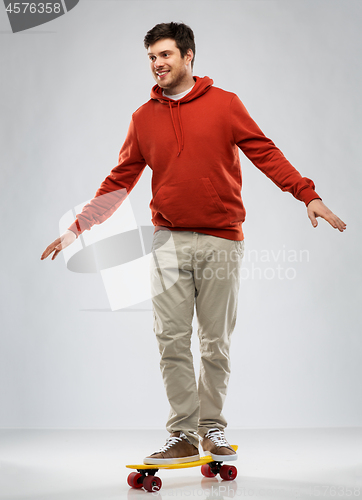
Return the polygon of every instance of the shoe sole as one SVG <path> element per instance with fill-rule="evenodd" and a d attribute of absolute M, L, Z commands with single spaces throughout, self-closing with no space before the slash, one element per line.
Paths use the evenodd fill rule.
<path fill-rule="evenodd" d="M 167 464 L 178 464 L 183 463 L 192 462 L 200 460 L 200 455 L 193 455 L 193 456 L 177 458 L 167 459 L 163 459 L 157 458 L 153 459 L 148 457 L 143 460 L 145 461 L 143 461 L 145 465 L 155 465 L 160 464 L 158 465 Z"/>
<path fill-rule="evenodd" d="M 212 453 L 208 453 L 210 454 L 214 461 L 223 462 L 229 461 L 233 461 L 238 459 L 238 455 L 237 453 L 229 455 L 217 455 Z M 208 454 L 207 450 L 205 453 Z"/>

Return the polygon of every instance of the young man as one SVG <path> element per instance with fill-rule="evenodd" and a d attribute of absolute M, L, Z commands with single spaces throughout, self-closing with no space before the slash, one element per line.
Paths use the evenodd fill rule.
<path fill-rule="evenodd" d="M 42 255 L 42 260 L 54 252 L 53 259 L 81 233 L 109 217 L 133 188 L 147 164 L 152 170 L 152 221 L 154 225 L 152 284 L 153 288 L 154 329 L 159 345 L 162 375 L 171 409 L 167 426 L 170 435 L 165 445 L 145 459 L 145 463 L 172 463 L 199 460 L 198 435 L 204 451 L 211 454 L 215 460 L 233 460 L 238 457 L 225 438 L 224 429 L 227 423 L 222 413 L 230 371 L 229 357 L 230 337 L 235 326 L 240 264 L 243 253 L 243 224 L 245 212 L 241 197 L 241 175 L 238 148 L 283 191 L 288 191 L 307 206 L 307 214 L 315 228 L 319 216 L 342 232 L 347 226 L 323 204 L 311 180 L 301 176 L 287 160 L 273 142 L 264 135 L 235 94 L 213 87 L 213 81 L 207 77 L 193 77 L 192 71 L 195 54 L 194 34 L 187 25 L 175 23 L 156 24 L 144 38 L 152 74 L 157 84 L 152 88 L 151 99 L 133 114 L 127 137 L 119 155 L 119 163 L 101 185 L 92 201 L 85 206 L 67 232 L 51 244 Z M 194 307 L 197 314 L 201 356 L 199 383 L 196 383 L 190 346 Z"/>

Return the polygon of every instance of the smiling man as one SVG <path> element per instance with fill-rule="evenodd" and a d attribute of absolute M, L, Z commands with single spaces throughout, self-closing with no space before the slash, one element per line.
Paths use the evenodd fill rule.
<path fill-rule="evenodd" d="M 152 170 L 152 199 L 150 205 L 155 232 L 153 243 L 154 262 L 151 275 L 155 289 L 160 275 L 168 283 L 176 273 L 179 279 L 172 286 L 153 296 L 154 329 L 159 345 L 162 375 L 170 407 L 167 429 L 170 434 L 165 445 L 145 459 L 145 463 L 174 463 L 199 460 L 199 436 L 204 451 L 216 460 L 235 460 L 237 455 L 226 439 L 224 432 L 227 422 L 222 413 L 230 372 L 230 338 L 235 326 L 239 285 L 239 270 L 243 253 L 244 237 L 242 227 L 245 217 L 245 211 L 241 196 L 241 172 L 238 148 L 283 191 L 287 191 L 307 206 L 307 214 L 313 226 L 317 227 L 317 217 L 322 217 L 333 227 L 342 232 L 346 227 L 345 223 L 329 210 L 320 199 L 311 180 L 301 176 L 270 139 L 266 137 L 251 117 L 236 94 L 214 87 L 211 78 L 193 76 L 192 71 L 195 58 L 195 44 L 192 29 L 181 23 L 165 23 L 157 25 L 146 34 L 144 41 L 152 74 L 157 83 L 151 90 L 151 99 L 133 114 L 127 137 L 119 155 L 119 163 L 101 185 L 92 201 L 86 205 L 68 230 L 44 251 L 42 259 L 54 252 L 53 259 L 84 231 L 108 218 L 134 187 L 147 164 Z M 192 320 L 196 308 L 201 357 L 199 379 L 196 383 L 191 350 Z M 176 268 L 168 244 L 170 239 L 177 258 Z"/>

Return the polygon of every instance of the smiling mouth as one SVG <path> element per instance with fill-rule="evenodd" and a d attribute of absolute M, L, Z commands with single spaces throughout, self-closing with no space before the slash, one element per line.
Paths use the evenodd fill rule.
<path fill-rule="evenodd" d="M 161 78 L 165 76 L 165 75 L 169 73 L 169 70 L 165 71 L 156 72 L 157 77 Z"/>

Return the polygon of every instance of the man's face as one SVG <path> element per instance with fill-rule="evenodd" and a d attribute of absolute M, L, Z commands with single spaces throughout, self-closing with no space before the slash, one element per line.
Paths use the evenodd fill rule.
<path fill-rule="evenodd" d="M 150 62 L 150 66 L 152 74 L 155 80 L 160 87 L 166 89 L 176 88 L 191 75 L 191 67 L 192 53 L 191 49 L 183 59 L 181 56 L 180 51 L 177 47 L 175 41 L 171 39 L 164 39 L 156 42 L 148 47 L 148 55 Z"/>

